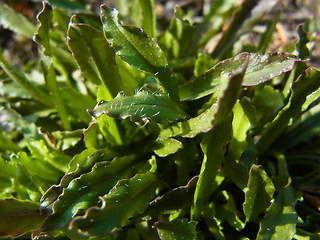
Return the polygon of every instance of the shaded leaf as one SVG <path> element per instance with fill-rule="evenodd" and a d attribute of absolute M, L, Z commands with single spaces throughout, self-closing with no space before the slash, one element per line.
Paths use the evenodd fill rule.
<path fill-rule="evenodd" d="M 256 144 L 258 152 L 261 153 L 268 149 L 273 143 L 285 130 L 287 128 L 290 121 L 296 119 L 301 113 L 303 104 L 306 100 L 307 96 L 318 89 L 320 84 L 320 71 L 316 69 L 312 68 L 308 68 L 292 85 L 292 92 L 289 100 L 286 106 L 283 107 L 276 117 L 269 126 L 265 129 L 264 133 Z"/>
<path fill-rule="evenodd" d="M 88 25 L 82 24 L 75 24 L 74 21 L 75 16 L 74 15 L 70 21 L 68 32 L 68 45 L 73 54 L 73 55 L 85 77 L 91 81 L 98 85 L 104 85 L 109 95 L 107 100 L 109 100 L 116 96 L 117 93 L 123 89 L 122 81 L 115 61 L 115 55 L 114 50 L 110 47 L 103 34 L 103 33 Z"/>
<path fill-rule="evenodd" d="M 154 198 L 155 193 L 158 183 L 157 177 L 152 173 L 136 174 L 133 178 L 120 180 L 102 199 L 102 206 L 99 208 L 94 207 L 87 210 L 86 214 L 82 217 L 77 217 L 73 219 L 70 226 L 73 228 L 78 228 L 82 232 L 88 235 L 106 235 L 113 229 L 116 227 L 121 227 L 129 223 L 128 218 L 131 217 L 145 209 L 152 198 Z"/>
<path fill-rule="evenodd" d="M 260 222 L 259 216 L 263 216 L 270 204 L 272 198 L 275 191 L 275 188 L 271 180 L 261 166 L 253 165 L 250 170 L 249 174 L 249 178 L 248 182 L 247 189 L 245 189 L 245 201 L 243 205 L 244 214 L 246 215 L 246 221 Z"/>
<path fill-rule="evenodd" d="M 105 101 L 100 101 L 92 111 L 87 111 L 94 117 L 98 117 L 103 113 L 109 116 L 123 119 L 129 117 L 131 121 L 136 122 L 144 122 L 148 120 L 163 123 L 169 123 L 184 120 L 187 116 L 177 104 L 173 101 L 166 95 L 158 95 L 150 93 L 146 91 L 139 91 L 136 95 L 132 96 L 126 96 L 120 93 L 112 100 L 107 102 Z"/>
<path fill-rule="evenodd" d="M 8 28 L 13 31 L 26 37 L 31 38 L 32 38 L 34 34 L 37 30 L 36 26 L 33 25 L 26 17 L 21 14 L 16 12 L 11 8 L 2 2 L 1 4 L 0 2 L 0 24 L 6 28 Z"/>
<path fill-rule="evenodd" d="M 48 214 L 40 208 L 38 204 L 33 203 L 26 201 L 21 201 L 14 199 L 0 199 L 0 237 L 9 236 L 16 237 L 30 231 L 35 230 L 39 228 L 46 218 Z"/>
<path fill-rule="evenodd" d="M 105 35 L 111 46 L 116 50 L 116 54 L 120 56 L 121 58 L 132 66 L 147 73 L 152 74 L 156 77 L 164 88 L 165 92 L 167 92 L 172 99 L 177 100 L 179 99 L 176 81 L 168 66 L 166 58 L 163 52 L 155 41 L 146 35 L 143 30 L 133 26 L 124 26 L 119 24 L 118 19 L 118 11 L 102 4 L 101 9 L 101 17 Z"/>
<path fill-rule="evenodd" d="M 139 219 L 144 217 L 145 216 L 149 216 L 154 217 L 158 216 L 162 213 L 170 211 L 176 211 L 181 209 L 186 206 L 191 205 L 198 177 L 199 176 L 195 176 L 188 182 L 186 186 L 182 186 L 175 188 L 152 201 L 144 212 L 132 218 L 133 219 Z"/>
<path fill-rule="evenodd" d="M 216 209 L 215 217 L 219 219 L 221 219 L 221 221 L 226 221 L 234 228 L 239 231 L 240 231 L 245 227 L 245 223 L 241 221 L 240 215 L 242 218 L 242 215 L 237 208 L 235 201 L 233 196 L 226 191 L 222 191 L 220 196 L 222 199 L 215 202 L 215 211 Z"/>
<path fill-rule="evenodd" d="M 187 220 L 181 219 L 176 219 L 169 222 L 156 222 L 154 225 L 157 229 L 159 236 L 161 240 L 177 240 L 192 239 L 196 240 L 197 238 L 197 233 L 196 228 L 197 222 L 193 221 L 189 222 Z"/>
<path fill-rule="evenodd" d="M 188 20 L 182 19 L 182 15 L 183 13 L 182 9 L 176 6 L 174 12 L 175 10 L 175 15 L 172 19 L 169 27 L 159 38 L 159 43 L 168 56 L 172 59 L 183 59 L 187 54 L 192 40 L 195 32 L 196 28 L 190 24 Z"/>
<path fill-rule="evenodd" d="M 293 55 L 285 53 L 267 53 L 264 55 L 257 53 L 241 53 L 233 58 L 231 58 L 220 62 L 213 67 L 196 78 L 179 87 L 180 100 L 192 100 L 200 98 L 219 90 L 224 81 L 235 72 L 241 71 L 245 62 L 249 61 L 243 80 L 243 86 L 254 86 L 269 80 L 283 73 L 291 70 L 296 62 L 300 59 Z"/>

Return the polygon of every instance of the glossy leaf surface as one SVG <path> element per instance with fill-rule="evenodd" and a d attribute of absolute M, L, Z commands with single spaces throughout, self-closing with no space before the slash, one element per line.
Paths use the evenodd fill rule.
<path fill-rule="evenodd" d="M 116 159 L 110 162 L 101 162 L 94 165 L 91 172 L 82 175 L 78 178 L 73 179 L 54 203 L 53 208 L 53 214 L 46 221 L 41 228 L 42 231 L 47 231 L 67 226 L 74 216 L 79 210 L 79 208 L 85 209 L 96 205 L 99 201 L 99 197 L 107 193 L 117 182 L 121 177 L 126 176 L 127 171 L 125 168 L 135 160 L 133 157 L 127 157 L 120 159 Z"/>
<path fill-rule="evenodd" d="M 164 88 L 164 89 L 174 100 L 178 100 L 177 87 L 176 81 L 168 66 L 166 58 L 163 52 L 154 39 L 152 39 L 145 34 L 142 29 L 132 26 L 124 26 L 119 24 L 118 15 L 118 11 L 102 4 L 101 9 L 101 17 L 105 35 L 111 46 L 116 50 L 116 54 L 120 56 L 121 58 L 132 66 L 144 72 L 152 74 L 158 78 L 160 83 Z"/>
<path fill-rule="evenodd" d="M 163 240 L 175 240 L 192 239 L 196 239 L 197 234 L 196 227 L 196 222 L 189 222 L 186 220 L 173 220 L 169 222 L 157 222 L 155 225 L 159 234 L 160 239 Z"/>
<path fill-rule="evenodd" d="M 235 72 L 241 71 L 246 60 L 249 61 L 243 80 L 243 86 L 254 86 L 269 80 L 283 73 L 291 70 L 294 66 L 295 62 L 300 60 L 295 56 L 290 54 L 280 53 L 268 53 L 264 55 L 257 53 L 242 53 L 234 57 L 220 62 L 216 65 L 193 80 L 179 87 L 180 100 L 192 100 L 200 98 L 219 90 L 224 81 Z"/>
<path fill-rule="evenodd" d="M 68 36 L 68 45 L 72 52 L 74 57 L 85 77 L 91 81 L 98 85 L 104 85 L 108 93 L 108 100 L 112 99 L 119 91 L 123 90 L 122 81 L 114 58 L 115 56 L 114 50 L 108 44 L 102 32 L 88 25 L 74 23 L 72 18 L 69 25 Z"/>
<path fill-rule="evenodd" d="M 166 95 L 159 95 L 150 93 L 146 91 L 139 91 L 136 95 L 132 96 L 126 96 L 120 93 L 112 100 L 107 102 L 105 101 L 100 101 L 93 110 L 88 112 L 94 117 L 99 117 L 102 113 L 106 114 L 111 117 L 119 118 L 123 119 L 129 117 L 131 121 L 136 122 L 144 122 L 150 120 L 155 122 L 166 123 L 180 121 L 188 117 L 177 104 L 173 101 Z"/>
<path fill-rule="evenodd" d="M 218 100 L 218 102 L 213 104 L 211 107 L 197 117 L 184 121 L 172 124 L 168 126 L 163 127 L 159 135 L 160 138 L 179 136 L 191 138 L 201 133 L 210 131 L 214 125 L 225 118 L 231 110 L 236 101 L 241 90 L 241 86 L 243 79 L 243 75 L 247 65 L 247 61 L 244 66 L 239 72 L 235 72 L 225 83 L 221 85 L 215 96 Z"/>
<path fill-rule="evenodd" d="M 146 173 L 144 174 L 136 174 L 133 178 L 120 180 L 102 199 L 102 204 L 101 208 L 89 208 L 83 217 L 76 217 L 71 223 L 71 227 L 80 229 L 81 232 L 90 235 L 104 235 L 109 233 L 114 228 L 123 226 L 129 223 L 128 219 L 138 213 L 145 209 L 154 196 L 157 185 L 157 177 L 152 173 Z"/>

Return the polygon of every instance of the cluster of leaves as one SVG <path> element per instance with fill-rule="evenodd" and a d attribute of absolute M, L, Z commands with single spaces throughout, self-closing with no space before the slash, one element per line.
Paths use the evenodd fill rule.
<path fill-rule="evenodd" d="M 241 37 L 279 3 L 275 0 L 265 1 L 246 0 L 241 6 L 238 1 L 215 1 L 204 13 L 202 22 L 197 25 L 192 23 L 192 12 L 185 13 L 178 7 L 162 34 L 157 33 L 154 2 L 150 0 L 117 1 L 121 13 L 131 12 L 126 16 L 106 5 L 102 5 L 100 15 L 89 11 L 81 2 L 52 0 L 43 4 L 43 8 L 37 17 L 39 24 L 38 28 L 21 15 L 4 4 L 0 3 L 0 20 L 2 24 L 18 34 L 37 42 L 42 50 L 39 59 L 17 69 L 8 62 L 5 49 L 0 51 L 1 80 L 0 115 L 0 233 L 1 239 L 141 239 L 320 239 L 318 232 L 320 220 L 318 190 L 320 163 L 318 134 L 320 113 L 319 103 L 320 72 L 305 61 L 311 56 L 309 49 L 313 46 L 312 21 L 298 28 L 299 41 L 287 46 L 288 53 L 266 53 L 279 16 L 270 20 L 258 46 L 242 44 Z M 232 20 L 209 55 L 204 53 L 205 46 L 211 38 L 219 33 L 224 22 L 233 14 Z M 119 24 L 121 20 L 137 26 Z M 253 49 L 252 53 L 245 53 L 246 49 Z"/>

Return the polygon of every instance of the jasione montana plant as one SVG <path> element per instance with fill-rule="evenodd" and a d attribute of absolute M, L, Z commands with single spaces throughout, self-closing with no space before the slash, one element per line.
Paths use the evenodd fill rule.
<path fill-rule="evenodd" d="M 1 79 L 0 116 L 0 239 L 140 239 L 161 240 L 184 239 L 297 239 L 319 239 L 319 198 L 320 140 L 318 136 L 320 124 L 320 71 L 309 66 L 315 36 L 312 32 L 312 19 L 305 25 L 298 26 L 298 41 L 286 47 L 287 52 L 266 52 L 281 11 L 269 21 L 258 45 L 245 45 L 241 38 L 270 11 L 278 6 L 278 1 L 231 1 L 214 1 L 197 24 L 192 23 L 193 16 L 177 7 L 169 24 L 157 27 L 154 2 L 150 0 L 116 1 L 120 11 L 103 4 L 100 8 L 100 17 L 79 1 L 52 1 L 43 2 L 43 8 L 37 17 L 38 27 L 4 3 L 0 3 L 0 23 L 25 39 L 33 39 L 40 47 L 39 57 L 31 60 L 23 66 L 9 64 L 10 49 L 0 50 Z M 209 40 L 222 32 L 221 38 L 208 52 Z M 221 31 L 223 24 L 228 21 L 228 27 Z"/>

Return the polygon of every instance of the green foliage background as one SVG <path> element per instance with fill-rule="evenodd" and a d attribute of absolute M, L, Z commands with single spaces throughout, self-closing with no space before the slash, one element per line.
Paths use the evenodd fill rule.
<path fill-rule="evenodd" d="M 180 239 L 319 239 L 319 182 L 320 178 L 319 127 L 320 71 L 310 65 L 318 49 L 317 21 L 312 17 L 297 27 L 297 39 L 282 46 L 282 51 L 268 52 L 272 45 L 272 37 L 285 7 L 278 1 L 214 1 L 209 5 L 204 3 L 201 21 L 195 21 L 197 13 L 191 8 L 176 7 L 171 19 L 157 17 L 153 0 L 116 1 L 116 9 L 105 4 L 100 6 L 98 14 L 86 1 L 66 1 L 50 0 L 42 3 L 43 7 L 37 16 L 38 26 L 13 8 L 0 2 L 0 24 L 14 33 L 15 41 L 36 42 L 39 50 L 22 63 L 14 64 L 10 46 L 0 50 L 0 120 L 0 239 L 159 239 L 163 240 Z M 267 27 L 258 37 L 258 43 L 245 43 L 244 38 L 259 23 Z"/>

